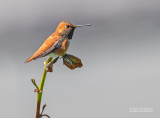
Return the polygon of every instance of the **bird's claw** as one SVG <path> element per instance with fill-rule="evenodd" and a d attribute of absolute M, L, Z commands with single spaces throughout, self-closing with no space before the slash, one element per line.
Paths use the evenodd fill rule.
<path fill-rule="evenodd" d="M 45 67 L 47 72 L 52 72 L 52 67 L 54 66 L 50 63 L 52 62 L 49 63 L 44 65 L 44 67 Z"/>
<path fill-rule="evenodd" d="M 47 64 L 45 64 L 46 71 L 48 72 L 52 72 L 53 71 L 52 66 L 53 68 L 53 64 L 50 62 Z"/>
<path fill-rule="evenodd" d="M 47 72 L 52 72 L 53 71 L 52 67 L 53 69 L 53 64 L 56 63 L 59 58 L 58 56 L 57 58 L 56 58 L 47 64 L 45 63 L 47 62 L 44 62 L 44 66 L 45 66 Z"/>

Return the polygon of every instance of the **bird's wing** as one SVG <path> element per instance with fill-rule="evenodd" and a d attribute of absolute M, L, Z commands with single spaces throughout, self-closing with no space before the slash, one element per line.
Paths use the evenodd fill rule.
<path fill-rule="evenodd" d="M 34 60 L 38 58 L 43 57 L 47 55 L 58 48 L 60 48 L 63 41 L 65 40 L 66 36 L 60 37 L 62 36 L 50 36 L 42 45 L 33 55 L 34 56 L 32 56 L 24 62 L 28 62 L 34 59 Z"/>

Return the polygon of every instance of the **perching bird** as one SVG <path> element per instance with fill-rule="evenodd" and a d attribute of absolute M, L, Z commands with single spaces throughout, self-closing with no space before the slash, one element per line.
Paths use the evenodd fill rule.
<path fill-rule="evenodd" d="M 72 38 L 75 28 L 85 26 L 90 26 L 90 24 L 82 25 L 74 25 L 72 24 L 68 21 L 62 21 L 58 26 L 55 32 L 46 39 L 42 45 L 30 58 L 25 61 L 26 62 L 24 63 L 29 62 L 38 58 L 40 58 L 48 55 L 52 57 L 56 57 L 63 56 L 66 52 L 69 46 L 70 42 L 70 41 Z"/>

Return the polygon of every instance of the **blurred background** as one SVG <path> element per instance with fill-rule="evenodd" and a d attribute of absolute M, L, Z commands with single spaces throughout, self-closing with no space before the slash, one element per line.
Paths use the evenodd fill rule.
<path fill-rule="evenodd" d="M 96 1 L 90 0 L 25 0 L 0 0 L 0 53 L 1 57 L 0 66 L 0 117 L 5 118 L 34 118 L 36 107 L 36 93 L 33 92 L 35 89 L 30 80 L 31 78 L 35 78 L 38 85 L 43 71 L 43 63 L 48 57 L 43 58 L 24 64 L 24 61 L 34 53 L 41 45 L 48 36 L 53 33 L 60 21 L 64 20 L 68 20 L 75 24 L 92 24 L 91 27 L 76 28 L 68 53 L 78 57 L 82 60 L 84 67 L 72 71 L 62 64 L 62 59 L 55 64 L 53 73 L 48 73 L 44 89 L 42 104 L 47 104 L 45 111 L 52 118 L 154 118 L 159 118 L 160 114 L 160 47 L 160 0 L 100 0 Z M 151 108 L 153 112 L 131 112 L 129 108 Z"/>

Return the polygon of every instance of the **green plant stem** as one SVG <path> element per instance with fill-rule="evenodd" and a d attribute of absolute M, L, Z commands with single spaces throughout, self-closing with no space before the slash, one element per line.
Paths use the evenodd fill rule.
<path fill-rule="evenodd" d="M 39 87 L 39 90 L 42 91 L 42 92 L 38 93 L 37 91 L 37 104 L 36 113 L 36 117 L 34 118 L 40 118 L 40 109 L 42 97 L 43 90 L 44 84 L 46 79 L 47 73 L 47 71 L 45 67 L 44 68 L 43 73 Z M 47 65 L 49 62 L 51 62 L 52 58 L 53 57 L 49 57 L 46 62 Z"/>

